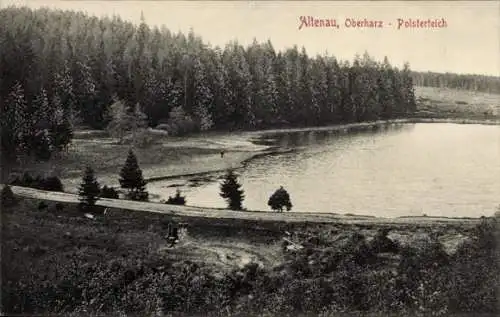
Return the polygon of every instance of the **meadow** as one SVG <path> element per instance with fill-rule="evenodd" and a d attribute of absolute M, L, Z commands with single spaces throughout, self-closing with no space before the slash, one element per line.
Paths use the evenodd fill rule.
<path fill-rule="evenodd" d="M 500 95 L 487 93 L 445 88 L 425 87 L 416 86 L 415 89 L 415 95 L 417 99 L 417 110 L 416 117 L 425 118 L 471 119 L 474 120 L 498 120 L 500 117 Z"/>

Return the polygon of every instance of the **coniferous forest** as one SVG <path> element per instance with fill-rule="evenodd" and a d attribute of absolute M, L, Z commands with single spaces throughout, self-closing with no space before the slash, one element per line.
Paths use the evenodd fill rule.
<path fill-rule="evenodd" d="M 400 69 L 391 65 L 388 59 L 376 61 L 366 53 L 362 56 L 355 56 L 353 61 L 341 61 L 332 56 L 309 56 L 304 48 L 292 47 L 282 51 L 275 50 L 271 42 L 260 43 L 256 41 L 246 47 L 234 41 L 221 48 L 210 46 L 192 32 L 188 34 L 172 33 L 165 27 L 150 27 L 144 21 L 137 26 L 116 16 L 100 18 L 80 12 L 20 7 L 11 7 L 0 10 L 0 107 L 2 111 L 1 130 L 2 153 L 7 160 L 27 156 L 47 160 L 56 150 L 64 150 L 71 141 L 75 126 L 85 126 L 95 129 L 112 129 L 116 126 L 115 117 L 144 118 L 144 124 L 165 129 L 174 135 L 210 130 L 254 129 L 276 127 L 316 126 L 406 117 L 416 109 L 413 85 L 454 88 L 498 93 L 498 78 L 485 76 L 412 72 L 407 64 Z"/>
<path fill-rule="evenodd" d="M 442 88 L 447 88 L 463 90 L 484 92 L 498 94 L 500 93 L 500 77 L 468 74 L 439 73 L 433 72 L 412 72 L 412 76 L 414 85 L 418 86 Z"/>
<path fill-rule="evenodd" d="M 387 58 L 382 62 L 375 61 L 366 53 L 362 57 L 356 56 L 352 62 L 338 60 L 331 56 L 309 56 L 304 48 L 293 47 L 283 51 L 275 50 L 271 42 L 253 44 L 245 47 L 233 41 L 222 48 L 209 46 L 191 31 L 188 35 L 171 33 L 168 29 L 148 26 L 144 21 L 137 26 L 118 17 L 97 18 L 80 12 L 10 7 L 0 11 L 0 70 L 0 99 L 2 103 L 2 148 L 6 154 L 33 154 L 46 159 L 54 149 L 63 149 L 71 139 L 71 131 L 76 124 L 98 129 L 105 129 L 113 119 L 113 104 L 120 103 L 130 114 L 144 113 L 150 127 L 161 125 L 176 125 L 176 131 L 186 133 L 207 130 L 224 130 L 323 125 L 403 117 L 416 110 L 411 74 L 408 64 L 401 69 L 391 66 Z"/>

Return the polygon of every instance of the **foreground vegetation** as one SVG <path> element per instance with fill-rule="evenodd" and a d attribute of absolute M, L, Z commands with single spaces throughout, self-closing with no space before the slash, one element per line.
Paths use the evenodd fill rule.
<path fill-rule="evenodd" d="M 342 312 L 408 316 L 435 316 L 464 313 L 476 316 L 482 313 L 499 314 L 498 223 L 491 217 L 475 228 L 468 225 L 435 224 L 430 226 L 363 225 L 316 225 L 190 218 L 174 219 L 165 214 L 152 214 L 112 209 L 106 216 L 97 214 L 95 220 L 82 217 L 75 204 L 65 204 L 56 209 L 50 203 L 47 209 L 39 211 L 37 201 L 22 199 L 15 205 L 2 209 L 2 312 L 9 314 L 55 314 L 92 315 L 97 314 L 217 316 L 263 316 L 306 315 L 335 316 Z M 279 263 L 262 266 L 253 263 L 220 271 L 201 257 L 188 259 L 173 249 L 160 252 L 166 241 L 164 236 L 171 220 L 188 222 L 192 248 L 211 239 L 232 243 L 236 239 L 256 245 L 262 252 L 279 242 L 288 231 L 288 238 L 305 248 L 293 251 L 290 243 L 283 242 Z M 451 234 L 465 236 L 461 243 L 451 251 L 438 241 Z M 403 243 L 390 235 L 392 231 L 423 237 Z"/>

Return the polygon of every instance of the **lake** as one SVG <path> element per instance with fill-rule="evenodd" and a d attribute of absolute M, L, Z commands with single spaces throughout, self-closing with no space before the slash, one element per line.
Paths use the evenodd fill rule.
<path fill-rule="evenodd" d="M 252 160 L 237 173 L 245 191 L 244 207 L 250 210 L 271 210 L 267 205 L 268 198 L 281 185 L 290 193 L 293 206 L 292 211 L 360 214 L 386 217 L 411 216 L 476 217 L 493 214 L 500 203 L 500 126 L 428 123 L 398 125 L 367 132 L 346 133 L 329 131 L 283 132 L 263 133 L 260 142 L 294 150 L 290 153 L 260 157 Z M 188 205 L 223 208 L 227 205 L 219 195 L 219 185 L 221 173 L 215 173 L 206 179 L 184 182 L 181 190 L 187 195 Z M 179 184 L 179 179 L 149 184 L 160 190 L 167 197 L 175 192 L 174 184 Z"/>

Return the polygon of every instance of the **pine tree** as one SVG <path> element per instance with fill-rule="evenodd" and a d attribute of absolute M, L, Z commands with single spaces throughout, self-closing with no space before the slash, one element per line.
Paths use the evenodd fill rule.
<path fill-rule="evenodd" d="M 73 79 L 71 76 L 69 65 L 67 60 L 64 60 L 64 66 L 63 70 L 59 73 L 55 73 L 54 88 L 54 92 L 55 98 L 59 98 L 60 103 L 63 108 L 65 112 L 76 116 L 75 101 L 75 97 L 73 89 Z M 75 118 L 70 118 L 70 124 L 74 125 Z"/>
<path fill-rule="evenodd" d="M 74 67 L 76 70 L 76 79 L 74 82 L 73 90 L 77 98 L 79 112 L 82 117 L 83 122 L 95 128 L 102 128 L 103 122 L 103 117 L 101 105 L 95 102 L 95 98 L 98 92 L 95 81 L 92 75 L 92 71 L 88 64 L 88 57 L 84 56 L 82 61 L 77 61 Z"/>
<path fill-rule="evenodd" d="M 403 88 L 402 86 L 403 98 L 404 108 L 403 115 L 410 113 L 414 113 L 416 110 L 416 103 L 414 89 L 413 80 L 411 76 L 410 66 L 409 63 L 405 63 L 401 74 L 402 76 Z"/>
<path fill-rule="evenodd" d="M 128 190 L 127 197 L 132 200 L 144 201 L 148 201 L 148 193 L 146 190 L 146 182 L 143 177 L 142 171 L 139 167 L 137 159 L 133 151 L 129 150 L 127 158 L 124 166 L 120 172 L 120 178 L 119 180 L 121 187 Z"/>
<path fill-rule="evenodd" d="M 232 99 L 231 101 L 234 105 L 234 111 L 231 115 L 230 119 L 235 127 L 239 128 L 248 127 L 255 127 L 256 123 L 252 100 L 252 77 L 250 71 L 248 62 L 246 58 L 244 49 L 238 43 L 233 43 L 228 46 L 228 55 L 230 89 L 232 90 Z"/>
<path fill-rule="evenodd" d="M 228 204 L 228 208 L 232 210 L 242 210 L 242 203 L 244 199 L 244 192 L 241 188 L 241 184 L 238 184 L 237 177 L 232 170 L 228 170 L 225 176 L 223 181 L 220 186 L 220 196 L 226 200 Z"/>
<path fill-rule="evenodd" d="M 55 95 L 52 102 L 52 106 L 54 109 L 54 114 L 51 119 L 51 124 L 50 133 L 53 144 L 55 149 L 60 151 L 66 149 L 68 145 L 71 141 L 73 137 L 73 130 L 70 121 L 69 114 L 69 110 L 64 109 L 61 103 L 61 101 L 57 94 Z"/>
<path fill-rule="evenodd" d="M 95 177 L 93 169 L 88 165 L 85 170 L 79 190 L 79 198 L 80 202 L 79 206 L 81 210 L 87 210 L 94 206 L 96 202 L 99 198 L 101 190 L 99 185 Z"/>
<path fill-rule="evenodd" d="M 34 113 L 32 117 L 33 127 L 32 134 L 30 138 L 31 146 L 30 146 L 33 151 L 35 158 L 46 161 L 50 159 L 53 151 L 55 150 L 54 143 L 50 131 L 51 127 L 51 123 L 54 113 L 47 96 L 46 90 L 42 88 L 34 100 L 32 105 Z"/>
<path fill-rule="evenodd" d="M 211 114 L 209 111 L 212 105 L 213 101 L 213 95 L 207 81 L 206 76 L 206 71 L 204 66 L 198 57 L 194 62 L 194 84 L 195 88 L 194 103 L 193 111 L 197 122 L 198 130 L 204 131 L 209 130 L 213 125 Z"/>
<path fill-rule="evenodd" d="M 379 103 L 381 107 L 381 118 L 385 120 L 390 119 L 393 115 L 393 111 L 395 106 L 394 101 L 395 101 L 393 87 L 393 80 L 394 80 L 392 67 L 389 62 L 387 57 L 385 57 L 379 74 L 378 87 L 378 97 Z"/>
<path fill-rule="evenodd" d="M 215 73 L 214 75 L 215 79 L 213 84 L 214 86 L 214 101 L 215 105 L 213 111 L 213 118 L 215 122 L 216 127 L 220 128 L 224 128 L 228 126 L 231 122 L 230 116 L 234 111 L 234 104 L 231 102 L 233 98 L 233 92 L 230 88 L 229 81 L 230 81 L 227 67 L 223 64 L 222 57 L 223 56 L 217 55 L 215 63 Z"/>
<path fill-rule="evenodd" d="M 2 108 L 2 115 L 0 116 L 1 130 L 1 141 L 2 157 L 5 163 L 15 161 L 19 154 L 28 153 L 30 149 L 31 144 L 29 141 L 31 133 L 32 133 L 30 116 L 27 110 L 27 104 L 25 100 L 24 91 L 20 83 L 16 83 L 6 99 Z"/>

